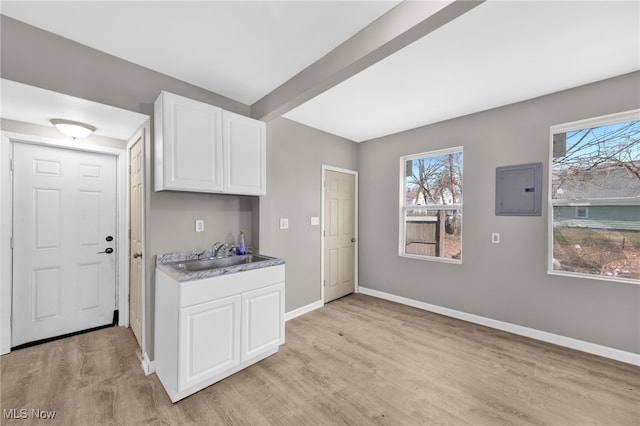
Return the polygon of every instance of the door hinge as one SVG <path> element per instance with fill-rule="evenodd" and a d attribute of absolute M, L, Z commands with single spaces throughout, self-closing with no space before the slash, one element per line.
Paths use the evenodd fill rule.
<path fill-rule="evenodd" d="M 128 238 L 131 239 L 131 229 L 128 229 Z"/>
<path fill-rule="evenodd" d="M 14 247 L 14 240 L 12 235 L 10 238 L 10 247 L 12 251 Z"/>
<path fill-rule="evenodd" d="M 14 170 L 14 163 L 13 159 L 9 159 L 10 165 L 9 164 L 10 170 L 12 173 Z"/>
<path fill-rule="evenodd" d="M 326 280 L 323 280 L 323 286 L 326 287 Z"/>

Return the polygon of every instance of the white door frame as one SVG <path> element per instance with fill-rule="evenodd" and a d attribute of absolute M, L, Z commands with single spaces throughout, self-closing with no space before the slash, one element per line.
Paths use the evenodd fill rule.
<path fill-rule="evenodd" d="M 127 168 L 126 191 L 127 208 L 126 210 L 127 250 L 129 250 L 129 241 L 130 237 L 128 231 L 132 227 L 129 220 L 130 214 L 130 195 L 129 191 L 130 187 L 129 183 L 130 151 L 134 144 L 139 140 L 141 144 L 142 164 L 142 182 L 141 195 L 142 199 L 140 215 L 141 216 L 142 244 L 142 251 L 143 255 L 142 260 L 142 268 L 141 283 L 142 287 L 141 296 L 141 341 L 140 343 L 143 356 L 147 357 L 146 344 L 146 305 L 145 301 L 146 293 L 146 269 L 145 265 L 147 253 L 146 252 L 146 234 L 145 230 L 146 194 L 147 183 L 146 178 L 146 139 L 147 133 L 145 124 L 135 132 L 127 144 L 126 149 Z M 126 287 L 127 291 L 127 326 L 128 324 L 129 309 L 128 298 L 131 284 L 129 280 L 129 275 L 127 275 L 127 283 Z M 129 268 L 129 252 L 126 261 Z M 142 367 L 147 371 L 149 368 Z"/>
<path fill-rule="evenodd" d="M 13 277 L 12 268 L 12 253 L 11 240 L 13 232 L 12 216 L 13 212 L 12 182 L 11 165 L 13 160 L 12 155 L 12 143 L 18 142 L 84 151 L 116 156 L 117 223 L 116 302 L 116 307 L 119 311 L 119 326 L 128 326 L 128 278 L 129 270 L 128 261 L 129 253 L 126 223 L 128 210 L 127 187 L 127 180 L 128 162 L 126 150 L 101 146 L 78 142 L 70 142 L 10 132 L 2 132 L 0 143 L 0 199 L 2 203 L 0 211 L 2 230 L 0 245 L 0 264 L 2 268 L 0 279 L 0 294 L 2 298 L 0 304 L 0 355 L 9 353 L 11 346 L 12 282 Z"/>
<path fill-rule="evenodd" d="M 325 258 L 324 254 L 325 242 L 324 234 L 325 224 L 325 179 L 326 171 L 332 171 L 347 174 L 354 175 L 355 181 L 355 186 L 354 231 L 356 240 L 354 250 L 354 292 L 358 292 L 359 283 L 358 278 L 358 249 L 359 245 L 358 224 L 358 210 L 359 206 L 358 189 L 358 171 L 345 169 L 326 165 L 322 164 L 322 175 L 321 216 L 321 267 L 320 286 L 321 292 L 320 301 L 324 306 L 324 282 Z"/>

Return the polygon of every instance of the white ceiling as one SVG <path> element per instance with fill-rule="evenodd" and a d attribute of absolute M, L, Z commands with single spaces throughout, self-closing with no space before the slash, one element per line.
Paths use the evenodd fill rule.
<path fill-rule="evenodd" d="M 355 141 L 362 141 L 479 111 L 520 101 L 640 69 L 640 1 L 504 1 L 492 0 L 479 6 L 410 45 L 292 110 L 285 117 Z M 1 1 L 1 12 L 8 16 L 250 105 L 281 85 L 396 5 L 397 1 L 342 1 L 229 2 L 209 1 L 28 2 Z"/>
<path fill-rule="evenodd" d="M 479 6 L 446 25 L 291 111 L 285 117 L 355 141 L 362 141 L 525 100 L 634 71 L 640 69 L 640 2 L 586 1 L 490 1 Z"/>
<path fill-rule="evenodd" d="M 248 105 L 252 104 L 349 38 L 401 1 L 386 1 L 69 1 L 1 1 L 2 14 L 129 61 L 174 77 Z"/>
<path fill-rule="evenodd" d="M 2 118 L 51 127 L 50 119 L 59 118 L 81 122 L 90 124 L 96 128 L 95 135 L 124 140 L 128 140 L 133 134 L 149 117 L 146 115 L 102 104 L 4 79 L 0 79 L 1 107 L 1 114 Z"/>

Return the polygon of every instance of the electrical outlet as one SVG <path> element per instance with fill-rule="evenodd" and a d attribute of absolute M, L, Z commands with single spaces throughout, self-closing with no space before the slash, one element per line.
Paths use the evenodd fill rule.
<path fill-rule="evenodd" d="M 195 232 L 203 232 L 204 230 L 204 220 L 198 219 L 196 220 L 195 221 Z"/>
<path fill-rule="evenodd" d="M 289 222 L 287 218 L 280 218 L 280 229 L 288 229 L 289 227 Z"/>
<path fill-rule="evenodd" d="M 492 233 L 491 238 L 492 243 L 496 244 L 500 243 L 500 234 L 498 233 Z"/>

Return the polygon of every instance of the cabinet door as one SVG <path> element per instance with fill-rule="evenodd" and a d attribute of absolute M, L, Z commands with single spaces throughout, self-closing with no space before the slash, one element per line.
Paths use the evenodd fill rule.
<path fill-rule="evenodd" d="M 284 343 L 284 283 L 282 283 L 242 294 L 242 362 L 280 345 Z"/>
<path fill-rule="evenodd" d="M 156 175 L 156 190 L 163 189 L 204 192 L 223 192 L 222 110 L 217 107 L 163 91 L 155 106 L 155 129 L 156 169 L 162 172 L 162 176 Z"/>
<path fill-rule="evenodd" d="M 264 195 L 266 191 L 266 123 L 227 111 L 223 111 L 223 130 L 225 167 L 224 180 L 224 190 L 229 193 L 249 195 Z"/>
<path fill-rule="evenodd" d="M 237 295 L 180 309 L 179 322 L 178 391 L 182 391 L 240 364 L 240 320 L 241 296 Z"/>

